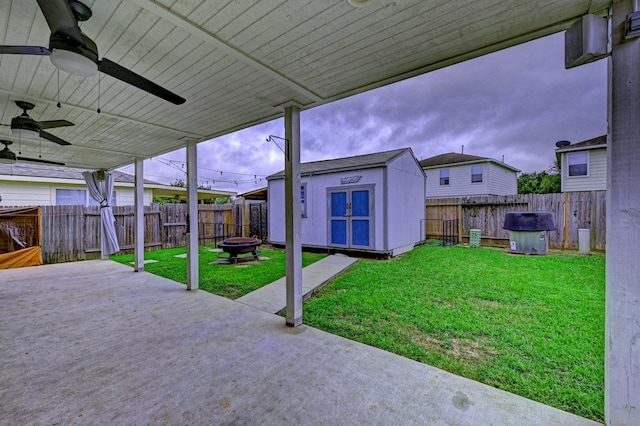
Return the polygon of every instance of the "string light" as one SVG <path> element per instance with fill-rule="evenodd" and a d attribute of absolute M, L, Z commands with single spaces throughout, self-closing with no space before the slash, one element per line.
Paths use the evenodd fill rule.
<path fill-rule="evenodd" d="M 210 176 L 199 176 L 202 182 L 211 183 L 212 185 L 219 184 L 230 184 L 238 187 L 242 185 L 254 185 L 266 180 L 267 175 L 261 175 L 253 173 L 241 173 L 210 169 L 203 167 L 198 167 L 198 171 L 204 170 L 213 172 L 220 175 L 217 176 L 246 176 L 246 179 L 239 179 L 230 177 L 226 179 L 218 177 L 217 179 Z M 179 172 L 186 177 L 185 164 L 184 162 L 159 157 L 155 157 L 150 160 L 155 160 L 164 165 L 171 167 Z M 164 176 L 147 174 L 147 176 L 152 178 L 173 179 L 177 178 L 174 176 Z"/>

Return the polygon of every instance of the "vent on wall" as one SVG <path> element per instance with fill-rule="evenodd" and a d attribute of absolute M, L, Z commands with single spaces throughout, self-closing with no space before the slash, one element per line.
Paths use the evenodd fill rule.
<path fill-rule="evenodd" d="M 640 11 L 635 11 L 626 16 L 625 32 L 625 39 L 629 39 L 634 38 L 640 36 Z"/>
<path fill-rule="evenodd" d="M 568 69 L 604 58 L 608 55 L 607 43 L 608 41 L 608 24 L 606 18 L 602 18 L 592 14 L 587 14 L 578 19 L 565 33 L 565 68 Z"/>

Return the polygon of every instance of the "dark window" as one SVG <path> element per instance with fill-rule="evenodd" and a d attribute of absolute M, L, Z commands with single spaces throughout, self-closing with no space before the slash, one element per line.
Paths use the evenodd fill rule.
<path fill-rule="evenodd" d="M 588 152 L 581 152 L 579 153 L 572 153 L 568 155 L 568 176 L 588 176 Z"/>
<path fill-rule="evenodd" d="M 301 186 L 301 216 L 303 217 L 307 217 L 307 205 L 306 201 L 307 193 L 307 185 L 308 184 L 304 183 Z"/>
<path fill-rule="evenodd" d="M 477 166 L 472 166 L 471 182 L 474 183 L 483 182 L 483 170 L 481 165 L 475 165 Z"/>
<path fill-rule="evenodd" d="M 443 169 L 441 170 L 440 171 L 440 185 L 449 185 L 449 169 Z"/>
<path fill-rule="evenodd" d="M 87 190 L 67 189 L 56 189 L 56 204 L 59 205 L 83 205 L 83 206 L 87 204 Z"/>
<path fill-rule="evenodd" d="M 70 205 L 99 206 L 99 203 L 91 197 L 87 190 L 81 189 L 56 189 L 56 205 Z M 116 206 L 116 193 L 114 189 L 109 206 Z"/>

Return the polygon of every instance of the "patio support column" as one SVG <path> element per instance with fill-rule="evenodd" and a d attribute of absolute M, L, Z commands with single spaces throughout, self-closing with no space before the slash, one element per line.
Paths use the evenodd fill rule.
<path fill-rule="evenodd" d="M 284 106 L 285 110 L 285 203 L 286 243 L 286 325 L 293 327 L 302 324 L 302 261 L 301 238 L 301 182 L 300 159 L 300 108 L 298 104 L 289 103 Z"/>
<path fill-rule="evenodd" d="M 134 209 L 135 213 L 134 246 L 134 268 L 135 272 L 144 271 L 144 241 L 145 229 L 144 206 L 144 190 L 143 167 L 143 158 L 136 158 L 135 162 L 134 181 Z"/>
<path fill-rule="evenodd" d="M 198 219 L 197 159 L 197 141 L 189 141 L 186 146 L 187 180 L 187 231 L 186 235 L 187 241 L 187 290 L 197 290 L 199 283 L 198 256 L 198 242 L 199 238 Z"/>
<path fill-rule="evenodd" d="M 606 310 L 605 333 L 605 420 L 608 425 L 640 425 L 640 189 L 637 184 L 640 180 L 640 38 L 624 39 L 625 17 L 633 11 L 631 0 L 614 0 L 612 6 L 612 55 L 609 61 L 609 114 L 608 173 L 606 227 Z"/>

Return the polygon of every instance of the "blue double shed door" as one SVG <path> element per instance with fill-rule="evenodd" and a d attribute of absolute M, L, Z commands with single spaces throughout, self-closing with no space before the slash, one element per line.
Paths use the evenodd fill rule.
<path fill-rule="evenodd" d="M 373 188 L 364 188 L 342 189 L 328 189 L 329 207 L 329 242 L 331 246 L 336 246 L 350 248 L 373 248 Z"/>

